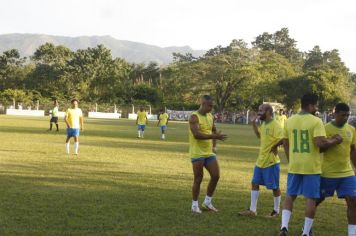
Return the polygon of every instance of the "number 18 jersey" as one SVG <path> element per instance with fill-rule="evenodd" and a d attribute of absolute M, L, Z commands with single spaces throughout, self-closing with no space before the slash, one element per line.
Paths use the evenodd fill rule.
<path fill-rule="evenodd" d="M 295 115 L 288 119 L 285 125 L 284 132 L 284 138 L 288 139 L 289 143 L 289 160 L 288 173 L 299 174 L 321 174 L 321 156 L 319 147 L 314 144 L 314 138 L 319 137 L 325 137 L 326 135 L 324 126 L 320 118 L 316 117 L 309 113 L 300 113 Z"/>

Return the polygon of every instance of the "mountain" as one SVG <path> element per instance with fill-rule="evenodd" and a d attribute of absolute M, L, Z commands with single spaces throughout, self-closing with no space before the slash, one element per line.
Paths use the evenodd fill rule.
<path fill-rule="evenodd" d="M 138 63 L 147 63 L 151 61 L 154 61 L 160 64 L 169 64 L 173 59 L 172 52 L 187 53 L 191 53 L 195 56 L 201 56 L 206 52 L 202 50 L 194 50 L 188 46 L 178 47 L 160 47 L 137 42 L 116 39 L 110 36 L 90 36 L 72 37 L 56 36 L 40 34 L 4 34 L 0 36 L 0 53 L 10 49 L 18 49 L 21 55 L 27 57 L 32 55 L 39 46 L 47 42 L 57 45 L 62 45 L 67 47 L 74 51 L 80 49 L 85 49 L 89 47 L 94 47 L 99 44 L 103 44 L 107 48 L 111 49 L 113 56 L 123 58 L 129 62 Z"/>

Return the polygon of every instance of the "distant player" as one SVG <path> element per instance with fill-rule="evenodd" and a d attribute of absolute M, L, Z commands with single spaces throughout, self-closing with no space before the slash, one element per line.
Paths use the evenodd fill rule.
<path fill-rule="evenodd" d="M 271 213 L 268 217 L 275 217 L 279 215 L 280 208 L 281 194 L 279 186 L 280 170 L 280 160 L 277 151 L 277 144 L 283 139 L 283 131 L 278 121 L 273 118 L 273 108 L 268 104 L 263 104 L 259 106 L 258 116 L 252 117 L 252 121 L 253 129 L 256 135 L 260 140 L 260 149 L 253 175 L 252 181 L 251 200 L 250 208 L 248 210 L 238 213 L 243 216 L 257 216 L 257 205 L 259 194 L 259 186 L 262 185 L 267 187 L 265 188 L 272 190 L 274 198 L 274 207 Z M 258 127 L 256 123 L 257 118 L 263 123 Z"/>
<path fill-rule="evenodd" d="M 324 126 L 321 120 L 313 114 L 317 111 L 318 101 L 318 97 L 313 94 L 306 94 L 301 99 L 301 105 L 302 111 L 287 120 L 284 131 L 284 146 L 287 158 L 289 162 L 287 184 L 287 195 L 284 202 L 284 207 L 282 213 L 282 220 L 280 236 L 284 236 L 288 234 L 288 226 L 292 211 L 294 202 L 298 195 L 302 195 L 306 198 L 305 219 L 302 236 L 309 236 L 310 231 L 312 226 L 316 210 L 316 199 L 320 199 L 320 187 L 321 159 L 320 148 L 326 148 L 342 142 L 342 136 L 336 135 L 327 140 Z"/>
<path fill-rule="evenodd" d="M 193 213 L 201 213 L 198 202 L 198 198 L 200 191 L 200 187 L 203 177 L 203 169 L 206 168 L 209 173 L 211 178 L 209 182 L 205 199 L 202 205 L 203 209 L 215 212 L 219 211 L 212 205 L 212 197 L 218 182 L 220 176 L 220 172 L 216 156 L 216 140 L 225 140 L 227 136 L 217 131 L 213 120 L 213 116 L 211 113 L 213 106 L 213 101 L 211 97 L 205 94 L 201 99 L 201 104 L 199 110 L 195 112 L 193 112 L 189 120 L 189 147 L 190 155 L 193 167 L 194 180 L 192 190 L 192 207 L 191 209 Z"/>
<path fill-rule="evenodd" d="M 138 128 L 138 138 L 144 138 L 144 132 L 145 128 L 148 123 L 148 120 L 147 113 L 148 112 L 144 111 L 143 107 L 140 107 L 140 111 L 138 111 L 137 116 L 136 124 Z"/>
<path fill-rule="evenodd" d="M 165 138 L 165 131 L 166 131 L 169 119 L 169 115 L 167 113 L 166 114 L 162 108 L 160 111 L 160 112 L 158 120 L 157 126 L 160 126 L 161 132 L 161 139 L 164 140 Z"/>
<path fill-rule="evenodd" d="M 58 112 L 59 114 L 58 106 L 58 102 L 56 99 L 54 102 L 54 107 L 51 111 L 50 114 L 51 112 L 50 126 L 49 131 L 52 131 L 53 124 L 54 122 L 56 126 L 56 130 L 57 132 L 59 131 L 58 118 Z"/>
<path fill-rule="evenodd" d="M 75 145 L 75 150 L 74 154 L 78 156 L 79 141 L 79 137 L 80 131 L 84 130 L 83 122 L 84 123 L 82 111 L 78 106 L 78 100 L 74 98 L 71 102 L 71 108 L 69 108 L 66 112 L 65 117 L 64 119 L 67 126 L 67 131 L 66 148 L 66 152 L 69 156 L 70 150 L 70 138 L 74 137 Z"/>
<path fill-rule="evenodd" d="M 280 124 L 283 129 L 285 125 L 285 124 L 287 120 L 287 116 L 285 114 L 284 110 L 282 109 L 281 108 L 275 118 Z"/>
<path fill-rule="evenodd" d="M 344 103 L 340 103 L 336 105 L 334 114 L 335 120 L 325 125 L 325 128 L 327 137 L 331 137 L 335 135 L 340 135 L 343 139 L 341 144 L 330 147 L 325 151 L 322 164 L 321 185 L 321 198 L 318 202 L 318 204 L 325 200 L 326 197 L 332 197 L 336 190 L 338 198 L 345 198 L 347 205 L 348 231 L 348 236 L 356 236 L 356 180 L 355 173 L 352 167 L 352 162 L 355 168 L 356 166 L 356 139 L 355 128 L 348 124 L 347 121 L 350 114 L 350 109 L 348 105 Z"/>

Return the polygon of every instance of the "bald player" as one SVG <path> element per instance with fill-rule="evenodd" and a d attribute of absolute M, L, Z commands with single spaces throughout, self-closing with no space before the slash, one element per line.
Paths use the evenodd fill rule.
<path fill-rule="evenodd" d="M 246 216 L 257 216 L 257 205 L 259 194 L 259 189 L 260 185 L 266 186 L 267 189 L 272 190 L 274 206 L 272 212 L 266 217 L 278 217 L 280 209 L 281 193 L 279 186 L 280 170 L 280 159 L 275 146 L 283 139 L 283 130 L 279 122 L 273 118 L 273 109 L 270 104 L 261 104 L 259 108 L 257 115 L 252 118 L 252 126 L 255 134 L 260 140 L 260 151 L 257 159 L 251 184 L 251 200 L 249 209 L 246 210 L 239 213 L 239 215 Z M 258 118 L 262 123 L 259 127 L 257 123 Z"/>
<path fill-rule="evenodd" d="M 199 207 L 198 200 L 200 191 L 200 187 L 203 177 L 203 172 L 204 166 L 209 173 L 211 178 L 209 182 L 205 199 L 202 205 L 203 210 L 215 212 L 219 211 L 212 205 L 212 197 L 217 185 L 220 175 L 220 171 L 216 155 L 216 140 L 224 140 L 228 137 L 220 132 L 217 132 L 211 112 L 214 104 L 212 98 L 207 95 L 202 96 L 199 110 L 192 113 L 189 122 L 189 148 L 191 160 L 193 168 L 194 180 L 192 190 L 192 205 L 191 209 L 193 213 L 202 213 Z"/>

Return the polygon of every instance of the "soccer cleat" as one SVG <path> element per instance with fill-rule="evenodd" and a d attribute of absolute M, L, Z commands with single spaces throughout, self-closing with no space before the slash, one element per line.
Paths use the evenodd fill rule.
<path fill-rule="evenodd" d="M 312 229 L 311 228 L 309 232 L 309 236 L 314 236 Z M 304 231 L 304 227 L 302 227 L 302 234 Z M 305 235 L 308 236 L 308 235 L 304 234 L 303 236 Z"/>
<path fill-rule="evenodd" d="M 257 216 L 257 212 L 252 211 L 249 209 L 239 212 L 239 215 L 242 216 L 248 216 L 252 217 Z"/>
<path fill-rule="evenodd" d="M 266 218 L 274 218 L 279 216 L 279 213 L 274 210 L 269 214 L 271 215 L 267 215 Z"/>
<path fill-rule="evenodd" d="M 205 204 L 207 203 L 202 203 L 202 209 L 208 211 L 214 212 L 218 212 L 218 209 L 215 208 L 212 204 L 213 203 Z"/>
<path fill-rule="evenodd" d="M 288 231 L 284 226 L 280 231 L 280 232 L 279 236 L 287 236 L 288 235 Z"/>
<path fill-rule="evenodd" d="M 194 213 L 197 214 L 201 214 L 202 212 L 198 206 L 192 206 L 191 210 L 193 214 Z"/>

